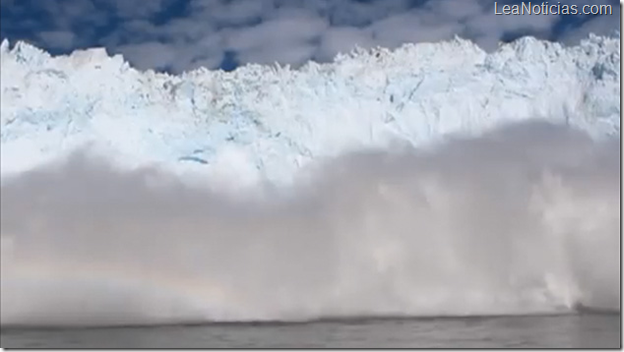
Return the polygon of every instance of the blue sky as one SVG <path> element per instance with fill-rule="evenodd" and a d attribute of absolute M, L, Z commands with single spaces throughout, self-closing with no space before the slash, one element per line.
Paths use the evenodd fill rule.
<path fill-rule="evenodd" d="M 494 50 L 500 41 L 508 41 L 527 34 L 572 45 L 590 33 L 607 34 L 620 29 L 620 3 L 616 0 L 561 0 L 548 3 L 565 5 L 612 4 L 613 15 L 537 15 L 505 16 L 495 15 L 494 0 L 140 0 L 0 0 L 0 37 L 11 41 L 24 40 L 55 54 L 62 54 L 89 47 L 106 47 L 110 55 L 120 53 L 137 68 L 177 73 L 203 66 L 210 69 L 232 69 L 244 63 L 271 64 L 275 62 L 297 66 L 309 60 L 328 62 L 339 52 L 348 52 L 356 45 L 365 48 L 379 46 L 394 48 L 409 42 L 426 42 L 450 39 L 456 35 L 473 40 L 486 50 Z M 497 5 L 521 3 L 517 1 L 502 0 Z"/>

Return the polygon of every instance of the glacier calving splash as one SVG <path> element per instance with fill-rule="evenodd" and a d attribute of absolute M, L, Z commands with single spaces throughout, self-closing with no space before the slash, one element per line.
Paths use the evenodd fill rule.
<path fill-rule="evenodd" d="M 300 70 L 250 65 L 230 73 L 199 70 L 177 76 L 135 71 L 119 57 L 109 58 L 103 50 L 89 50 L 55 58 L 27 44 L 0 45 L 2 83 L 0 225 L 0 325 L 111 325 L 264 320 L 298 321 L 330 317 L 373 316 L 445 316 L 572 313 L 580 307 L 620 312 L 620 38 L 592 37 L 573 48 L 525 37 L 488 55 L 466 40 L 405 46 L 395 51 L 356 52 L 326 65 L 309 64 Z"/>
<path fill-rule="evenodd" d="M 197 70 L 178 76 L 138 71 L 130 67 L 121 56 L 109 57 L 103 48 L 78 51 L 69 56 L 55 57 L 19 41 L 11 51 L 7 40 L 0 45 L 1 74 L 1 114 L 0 127 L 2 176 L 26 170 L 88 143 L 113 152 L 130 165 L 158 163 L 175 169 L 191 163 L 190 168 L 218 174 L 240 183 L 267 179 L 279 183 L 291 181 L 296 170 L 316 158 L 336 156 L 347 151 L 368 147 L 383 147 L 398 141 L 419 145 L 433 141 L 450 132 L 474 133 L 483 131 L 503 122 L 540 118 L 569 123 L 597 136 L 620 133 L 620 39 L 592 36 L 578 46 L 568 47 L 527 37 L 503 46 L 490 55 L 471 42 L 459 39 L 435 44 L 406 45 L 392 52 L 383 49 L 340 56 L 331 64 L 309 64 L 299 70 L 250 64 L 231 72 Z"/>

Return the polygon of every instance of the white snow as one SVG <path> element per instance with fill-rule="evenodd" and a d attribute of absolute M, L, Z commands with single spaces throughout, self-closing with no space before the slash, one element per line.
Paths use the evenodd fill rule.
<path fill-rule="evenodd" d="M 420 145 L 434 141 L 449 132 L 479 133 L 501 122 L 539 117 L 576 125 L 597 137 L 620 134 L 620 36 L 618 32 L 613 38 L 592 36 L 578 46 L 570 47 L 526 37 L 488 54 L 471 42 L 459 39 L 433 44 L 406 45 L 394 51 L 379 49 L 338 56 L 332 64 L 310 63 L 296 71 L 287 67 L 248 65 L 232 72 L 197 70 L 177 76 L 134 70 L 119 54 L 110 58 L 104 49 L 77 51 L 70 55 L 53 57 L 37 48 L 19 41 L 11 50 L 6 40 L 0 45 L 1 71 L 0 166 L 2 178 L 31 168 L 89 144 L 100 150 L 112 152 L 129 165 L 158 164 L 172 169 L 191 168 L 242 182 L 251 182 L 263 178 L 278 182 L 288 182 L 296 170 L 314 158 L 335 155 L 363 147 L 382 147 L 398 140 Z"/>

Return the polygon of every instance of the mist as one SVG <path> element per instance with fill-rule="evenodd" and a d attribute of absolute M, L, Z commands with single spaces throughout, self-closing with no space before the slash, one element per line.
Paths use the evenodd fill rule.
<path fill-rule="evenodd" d="M 568 126 L 532 121 L 508 126 L 470 137 L 456 135 L 423 149 L 402 145 L 384 150 L 361 150 L 330 159 L 318 160 L 300 171 L 292 185 L 259 184 L 253 189 L 231 194 L 206 180 L 203 186 L 155 166 L 131 170 L 117 167 L 114 161 L 85 151 L 2 181 L 0 231 L 2 238 L 1 295 L 1 325 L 114 325 L 222 321 L 300 321 L 330 317 L 371 316 L 461 316 L 472 315 L 566 313 L 580 307 L 620 311 L 620 136 L 598 141 Z"/>

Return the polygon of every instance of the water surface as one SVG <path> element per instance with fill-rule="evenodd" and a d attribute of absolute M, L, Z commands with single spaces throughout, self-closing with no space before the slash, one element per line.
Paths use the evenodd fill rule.
<path fill-rule="evenodd" d="M 209 348 L 229 347 L 238 348 L 314 348 L 375 347 L 450 348 L 471 347 L 488 348 L 621 348 L 621 314 L 576 314 L 575 315 L 478 317 L 456 318 L 372 319 L 329 320 L 301 323 L 256 323 L 189 325 L 147 327 L 35 329 L 3 328 L 1 334 L 1 346 L 7 348 Z"/>

